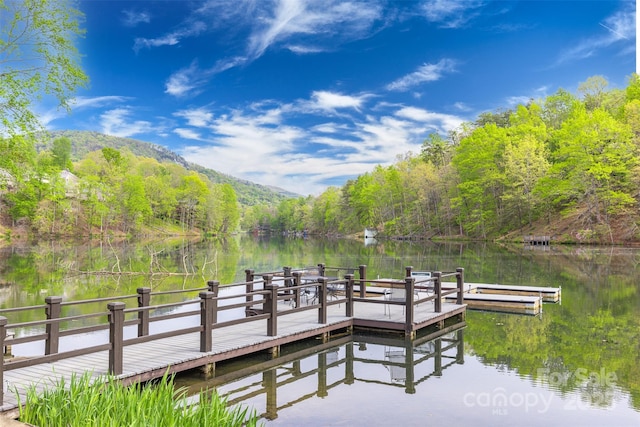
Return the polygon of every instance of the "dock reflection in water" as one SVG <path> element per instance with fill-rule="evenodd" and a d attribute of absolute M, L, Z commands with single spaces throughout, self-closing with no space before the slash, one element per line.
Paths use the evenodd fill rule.
<path fill-rule="evenodd" d="M 280 412 L 288 408 L 303 406 L 305 401 L 315 397 L 324 398 L 330 395 L 332 389 L 357 383 L 403 389 L 408 394 L 414 394 L 421 384 L 433 377 L 440 377 L 449 366 L 464 363 L 464 342 L 463 337 L 464 321 L 438 332 L 418 337 L 412 341 L 388 336 L 356 335 L 337 338 L 325 343 L 310 342 L 303 346 L 299 345 L 282 348 L 280 357 L 272 359 L 264 353 L 260 357 L 246 358 L 218 365 L 214 376 L 205 379 L 202 374 L 182 375 L 175 380 L 178 386 L 188 387 L 191 394 L 196 395 L 202 390 L 216 390 L 221 396 L 225 396 L 231 405 L 241 404 L 257 410 L 263 419 L 276 420 Z"/>

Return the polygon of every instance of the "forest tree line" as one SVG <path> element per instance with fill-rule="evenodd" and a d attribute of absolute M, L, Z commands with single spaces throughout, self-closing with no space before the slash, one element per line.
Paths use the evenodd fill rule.
<path fill-rule="evenodd" d="M 155 159 L 136 156 L 126 149 L 120 150 L 107 147 L 89 153 L 77 162 L 71 162 L 71 141 L 65 137 L 54 139 L 50 149 L 37 152 L 31 142 L 16 136 L 0 140 L 0 152 L 5 153 L 0 159 L 0 201 L 6 225 L 8 215 L 12 226 L 24 225 L 29 233 L 40 235 L 86 236 L 115 234 L 130 235 L 164 233 L 204 233 L 216 235 L 236 231 L 240 216 L 240 210 L 234 189 L 230 184 L 212 184 L 205 175 L 189 170 L 174 162 L 160 162 Z"/>
<path fill-rule="evenodd" d="M 244 227 L 264 228 L 325 234 L 362 232 L 364 227 L 376 229 L 388 236 L 440 236 L 487 239 L 494 238 L 537 224 L 548 224 L 563 218 L 570 218 L 575 240 L 594 241 L 610 241 L 623 227 L 626 240 L 638 240 L 638 202 L 640 194 L 640 179 L 638 159 L 640 143 L 640 77 L 633 73 L 624 89 L 609 89 L 607 79 L 595 75 L 579 85 L 576 95 L 562 89 L 549 96 L 514 108 L 480 114 L 474 122 L 466 123 L 446 136 L 434 133 L 427 136 L 419 153 L 405 153 L 392 166 L 379 166 L 340 187 L 331 187 L 318 196 L 285 200 L 276 207 L 254 206 L 244 217 Z"/>
<path fill-rule="evenodd" d="M 135 234 L 165 231 L 219 235 L 236 231 L 269 230 L 331 235 L 360 233 L 366 227 L 390 236 L 444 237 L 490 239 L 537 224 L 549 224 L 562 218 L 570 218 L 576 240 L 593 241 L 619 240 L 620 223 L 624 224 L 625 240 L 638 240 L 638 199 L 640 195 L 640 76 L 633 74 L 624 89 L 609 89 L 607 80 L 597 75 L 580 84 L 576 96 L 562 89 L 545 98 L 509 109 L 484 113 L 445 136 L 433 132 L 424 140 L 420 153 L 402 153 L 391 166 L 376 166 L 373 170 L 345 183 L 342 187 L 330 187 L 317 197 L 288 198 L 276 204 L 240 205 L 232 185 L 211 183 L 207 176 L 176 163 L 133 155 L 129 150 L 106 147 L 86 154 L 80 161 L 71 162 L 71 141 L 63 136 L 38 153 L 31 142 L 18 135 L 0 140 L 0 198 L 4 220 L 8 214 L 14 225 L 26 224 L 37 235 L 83 235 L 113 233 Z"/>

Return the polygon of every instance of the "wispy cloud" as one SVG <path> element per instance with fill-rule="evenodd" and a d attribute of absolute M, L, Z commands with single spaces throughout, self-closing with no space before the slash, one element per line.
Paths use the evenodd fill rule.
<path fill-rule="evenodd" d="M 446 114 L 433 112 L 419 108 L 413 107 L 404 107 L 394 114 L 398 117 L 409 119 L 421 124 L 426 127 L 434 130 L 442 134 L 446 134 L 451 131 L 457 128 L 462 124 L 464 120 L 457 116 Z"/>
<path fill-rule="evenodd" d="M 113 96 L 107 96 L 89 97 L 79 96 L 69 100 L 69 105 L 71 113 L 85 109 L 98 108 L 102 108 L 107 106 L 124 102 L 130 100 L 130 97 L 111 95 Z M 68 112 L 64 109 L 57 107 L 41 112 L 36 112 L 40 122 L 43 126 L 48 127 L 51 122 L 64 117 L 68 115 Z"/>
<path fill-rule="evenodd" d="M 174 116 L 183 118 L 187 120 L 187 125 L 195 127 L 204 127 L 208 126 L 211 122 L 213 118 L 213 113 L 204 107 L 191 109 L 181 110 L 175 113 L 174 112 Z"/>
<path fill-rule="evenodd" d="M 203 22 L 197 21 L 192 23 L 187 27 L 172 32 L 156 38 L 136 38 L 134 42 L 133 51 L 138 52 L 144 48 L 148 48 L 164 46 L 170 46 L 179 44 L 182 39 L 186 37 L 197 36 L 206 30 L 206 26 Z"/>
<path fill-rule="evenodd" d="M 74 110 L 84 108 L 96 108 L 101 107 L 115 103 L 124 102 L 132 98 L 124 96 L 110 95 L 112 96 L 107 96 L 89 97 L 79 96 L 72 99 L 69 103 L 73 111 Z"/>
<path fill-rule="evenodd" d="M 100 123 L 102 128 L 102 132 L 106 134 L 121 137 L 128 137 L 140 134 L 151 133 L 156 129 L 154 127 L 150 122 L 141 120 L 130 120 L 130 116 L 132 115 L 132 110 L 129 108 L 118 108 L 104 112 L 100 117 Z"/>
<path fill-rule="evenodd" d="M 479 13 L 478 9 L 485 5 L 486 1 L 468 0 L 426 0 L 421 5 L 420 9 L 424 17 L 430 22 L 436 23 L 443 28 L 458 28 L 463 26 Z"/>
<path fill-rule="evenodd" d="M 208 70 L 199 69 L 198 62 L 194 60 L 189 66 L 178 71 L 169 77 L 169 78 L 165 83 L 165 93 L 169 94 L 176 97 L 184 97 L 196 95 L 201 92 L 202 88 L 206 83 L 208 76 L 212 73 Z"/>
<path fill-rule="evenodd" d="M 123 10 L 122 13 L 123 14 L 122 21 L 123 25 L 130 27 L 134 27 L 141 23 L 151 23 L 151 16 L 149 12 L 145 11 Z"/>
<path fill-rule="evenodd" d="M 303 102 L 303 105 L 311 111 L 318 110 L 335 113 L 340 109 L 354 109 L 358 112 L 370 95 L 360 95 L 356 96 L 350 95 L 345 95 L 340 93 L 327 91 L 313 91 L 311 98 L 308 102 Z"/>
<path fill-rule="evenodd" d="M 453 115 L 441 114 L 410 106 L 398 106 L 391 104 L 369 106 L 366 100 L 369 95 L 351 95 L 325 91 L 315 91 L 307 101 L 283 105 L 270 101 L 254 103 L 243 108 L 214 114 L 207 107 L 181 111 L 173 115 L 198 128 L 186 133 L 184 126 L 178 126 L 175 133 L 184 132 L 184 139 L 199 139 L 203 143 L 191 145 L 180 152 L 187 160 L 234 176 L 284 188 L 304 194 L 317 194 L 333 182 L 342 182 L 369 171 L 377 164 L 387 165 L 392 163 L 398 154 L 418 151 L 425 136 L 434 131 L 445 133 L 463 123 L 462 118 Z M 346 115 L 334 115 L 335 121 L 323 121 L 327 110 L 360 110 L 356 118 Z M 300 122 L 319 121 L 317 125 L 303 127 Z"/>
<path fill-rule="evenodd" d="M 381 18 L 382 8 L 374 2 L 360 2 L 335 0 L 327 1 L 279 0 L 272 11 L 255 22 L 258 24 L 253 30 L 249 39 L 248 50 L 248 58 L 258 58 L 271 46 L 279 42 L 283 42 L 294 36 L 298 36 L 297 50 L 301 53 L 305 35 L 312 42 L 311 46 L 317 50 L 317 44 L 323 40 L 336 39 L 343 41 L 348 40 L 354 40 L 368 36 L 375 21 Z"/>
<path fill-rule="evenodd" d="M 289 44 L 291 45 L 286 45 L 285 48 L 296 54 L 308 54 L 325 52 L 327 50 L 326 49 L 319 47 L 308 45 L 297 45 Z"/>
<path fill-rule="evenodd" d="M 223 27 L 233 33 L 240 33 L 240 29 L 244 29 L 246 34 L 244 52 L 218 60 L 213 66 L 206 70 L 206 75 L 210 77 L 235 67 L 249 64 L 263 55 L 267 50 L 276 48 L 289 50 L 297 54 L 311 54 L 335 49 L 344 43 L 370 36 L 375 30 L 375 25 L 382 17 L 384 7 L 376 1 L 362 1 L 328 0 L 322 1 L 308 0 L 240 1 L 210 1 L 198 8 L 194 13 L 198 20 L 208 22 L 208 28 L 219 29 Z M 134 49 L 178 44 L 182 38 L 197 34 L 206 29 L 202 28 L 194 30 L 189 22 L 189 26 L 154 39 L 137 38 Z M 169 80 L 175 83 L 176 90 L 166 92 L 181 97 L 186 91 L 180 88 L 192 88 L 197 86 L 189 80 L 189 74 L 181 73 L 172 76 Z"/>
<path fill-rule="evenodd" d="M 630 52 L 629 46 L 635 46 L 636 16 L 635 8 L 633 3 L 627 2 L 623 8 L 603 20 L 598 27 L 594 28 L 594 36 L 581 40 L 577 44 L 561 53 L 555 62 L 552 66 L 558 66 L 570 62 L 584 59 L 598 54 L 600 50 L 619 44 L 621 51 Z"/>
<path fill-rule="evenodd" d="M 386 89 L 392 91 L 406 91 L 417 85 L 427 82 L 436 81 L 443 77 L 443 73 L 448 73 L 455 72 L 456 61 L 445 58 L 434 64 L 424 64 L 415 71 L 394 81 L 386 86 Z"/>
<path fill-rule="evenodd" d="M 173 132 L 182 138 L 186 139 L 195 140 L 201 140 L 201 138 L 200 134 L 192 129 L 181 128 L 177 128 L 173 130 Z"/>

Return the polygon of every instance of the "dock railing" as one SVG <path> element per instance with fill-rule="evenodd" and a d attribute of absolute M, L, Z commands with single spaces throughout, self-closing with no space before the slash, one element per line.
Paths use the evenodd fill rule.
<path fill-rule="evenodd" d="M 344 304 L 345 317 L 354 317 L 354 302 L 381 303 L 391 303 L 379 299 L 354 296 L 354 287 L 359 286 L 361 296 L 367 284 L 383 285 L 383 280 L 366 280 L 366 266 L 359 266 L 360 278 L 355 280 L 355 274 L 347 274 L 341 279 L 319 276 L 306 276 L 304 271 L 291 269 L 263 274 L 258 278 L 251 269 L 246 271 L 247 282 L 225 285 L 224 289 L 237 287 L 245 290 L 220 296 L 220 281 L 208 281 L 206 288 L 152 292 L 150 288 L 137 288 L 137 294 L 77 301 L 64 302 L 60 296 L 46 296 L 44 305 L 15 308 L 0 309 L 0 348 L 5 349 L 20 344 L 44 341 L 44 354 L 13 360 L 0 358 L 0 384 L 4 384 L 4 371 L 53 362 L 72 357 L 104 351 L 109 351 L 108 372 L 115 376 L 123 374 L 123 349 L 127 346 L 192 333 L 200 333 L 200 352 L 211 352 L 213 345 L 213 329 L 267 319 L 266 335 L 274 336 L 278 335 L 278 317 L 308 310 L 318 310 L 318 324 L 326 324 L 328 306 Z M 458 292 L 458 303 L 462 302 L 463 270 L 459 269 L 452 273 L 435 272 L 429 282 L 433 283 L 434 294 L 414 301 L 414 289 L 427 289 L 430 285 L 421 281 L 416 283 L 412 277 L 405 278 L 407 301 L 397 303 L 406 305 L 406 330 L 411 331 L 415 305 L 434 300 L 436 313 L 441 311 L 442 298 L 449 293 Z M 60 350 L 60 338 L 80 335 L 108 329 L 108 342 L 80 348 Z M 165 321 L 194 316 L 200 318 L 199 325 L 150 333 L 150 325 L 155 322 Z M 5 315 L 43 309 L 45 320 L 10 323 Z M 107 310 L 86 314 L 62 315 L 69 307 L 105 303 Z M 197 292 L 199 298 L 162 304 L 151 305 L 151 300 L 174 294 L 190 295 Z M 244 308 L 246 315 L 218 322 L 219 312 Z M 458 288 L 442 292 L 441 278 L 456 275 Z M 314 288 L 316 295 L 315 302 L 301 304 L 302 294 L 309 288 Z M 14 332 L 23 329 L 44 330 L 44 333 L 20 336 Z M 329 286 L 343 289 L 333 298 L 329 298 Z M 64 328 L 78 321 L 93 323 L 87 326 Z M 137 300 L 137 307 L 126 308 L 125 300 Z M 318 264 L 319 272 L 326 274 L 327 268 L 322 264 Z M 3 400 L 4 389 L 0 387 L 0 405 Z M 226 301 L 232 299 L 245 300 L 241 302 Z M 289 302 L 284 305 L 278 305 L 278 301 Z M 396 281 L 386 283 L 390 285 L 398 285 Z M 135 333 L 131 330 L 131 326 L 137 326 Z M 199 306 L 189 310 L 189 306 Z M 356 269 L 343 269 L 348 272 Z M 169 309 L 176 312 L 166 313 Z"/>
<path fill-rule="evenodd" d="M 460 305 L 464 304 L 464 268 L 458 268 L 453 272 L 432 272 L 431 276 L 420 277 L 417 279 L 410 274 L 414 267 L 405 267 L 406 275 L 403 281 L 391 279 L 366 279 L 366 266 L 362 265 L 359 267 L 360 279 L 354 280 L 354 287 L 359 290 L 359 296 L 353 297 L 353 301 L 362 303 L 395 305 L 404 306 L 404 326 L 406 334 L 412 334 L 416 306 L 433 301 L 434 307 L 434 312 L 438 313 L 442 312 L 442 302 L 447 295 L 457 294 L 456 303 Z M 404 300 L 381 299 L 369 298 L 367 294 L 367 289 L 372 287 L 385 289 L 400 288 L 404 290 Z M 451 288 L 443 289 L 442 285 L 443 279 L 455 277 L 456 286 Z"/>

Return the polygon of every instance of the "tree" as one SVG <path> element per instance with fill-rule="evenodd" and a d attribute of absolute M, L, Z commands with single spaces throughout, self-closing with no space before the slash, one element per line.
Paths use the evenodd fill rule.
<path fill-rule="evenodd" d="M 72 149 L 71 142 L 67 137 L 61 137 L 63 138 L 58 138 L 53 141 L 52 148 L 51 150 L 54 164 L 59 170 L 68 169 L 68 170 L 72 168 L 71 157 L 71 153 Z"/>
<path fill-rule="evenodd" d="M 122 183 L 121 203 L 123 204 L 123 212 L 125 216 L 125 226 L 129 229 L 136 231 L 152 214 L 151 206 L 147 197 L 146 197 L 143 179 L 137 175 L 127 175 Z"/>
<path fill-rule="evenodd" d="M 235 191 L 231 185 L 232 184 L 220 184 L 221 195 L 222 195 L 219 208 L 220 212 L 222 215 L 222 222 L 220 230 L 221 233 L 226 233 L 234 231 L 238 226 L 240 215 L 237 199 Z"/>
<path fill-rule="evenodd" d="M 437 133 L 432 133 L 423 141 L 422 146 L 421 153 L 424 160 L 431 163 L 437 167 L 441 167 L 450 161 L 450 157 L 451 147 L 446 139 L 445 139 Z"/>
<path fill-rule="evenodd" d="M 484 126 L 476 129 L 472 134 L 462 140 L 452 160 L 453 165 L 460 179 L 457 189 L 458 193 L 451 201 L 460 212 L 464 227 L 467 231 L 484 238 L 496 230 L 498 224 L 497 220 L 501 216 L 503 191 L 507 183 L 505 174 L 503 153 L 508 139 L 508 130 L 493 123 L 489 123 Z"/>
<path fill-rule="evenodd" d="M 564 207 L 583 202 L 587 210 L 586 220 L 587 226 L 594 222 L 608 224 L 608 214 L 618 214 L 636 202 L 631 194 L 630 173 L 637 164 L 637 149 L 632 140 L 632 133 L 629 126 L 616 120 L 608 113 L 600 108 L 590 112 L 583 106 L 579 106 L 571 115 L 557 132 L 558 138 L 562 143 L 553 155 L 554 161 L 549 176 L 540 183 L 539 190 L 544 198 L 554 201 L 557 206 Z"/>
<path fill-rule="evenodd" d="M 608 82 L 603 76 L 597 75 L 588 78 L 585 82 L 580 83 L 578 86 L 578 92 L 582 94 L 585 107 L 590 111 L 595 109 L 601 107 L 605 95 Z"/>
<path fill-rule="evenodd" d="M 12 1 L 0 0 L 0 126 L 2 131 L 10 136 L 19 134 L 30 135 L 41 128 L 37 117 L 32 110 L 32 105 L 46 96 L 53 96 L 61 107 L 68 108 L 69 98 L 77 87 L 85 86 L 88 80 L 79 64 L 79 56 L 74 44 L 74 38 L 83 34 L 79 24 L 82 14 L 74 8 L 72 0 L 30 0 Z"/>

